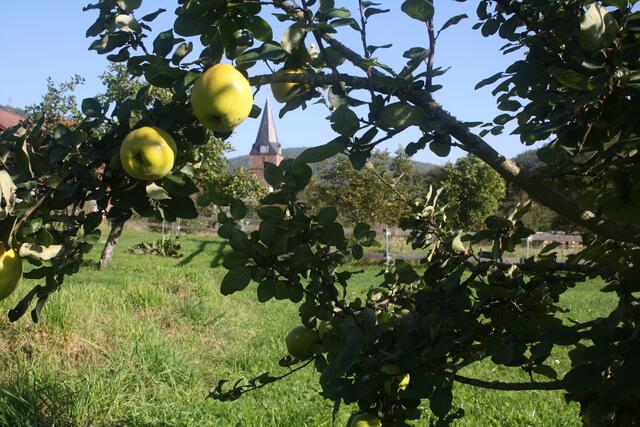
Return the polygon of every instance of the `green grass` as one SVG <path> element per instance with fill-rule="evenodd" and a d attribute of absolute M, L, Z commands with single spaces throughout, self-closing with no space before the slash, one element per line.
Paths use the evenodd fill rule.
<path fill-rule="evenodd" d="M 222 378 L 233 379 L 252 376 L 274 368 L 285 350 L 282 337 L 298 322 L 296 306 L 283 302 L 257 303 L 254 292 L 248 291 L 223 298 L 217 290 L 225 271 L 220 265 L 225 248 L 218 239 L 183 235 L 180 241 L 187 256 L 178 260 L 126 254 L 126 249 L 141 241 L 149 241 L 159 236 L 127 229 L 120 243 L 111 269 L 99 273 L 90 264 L 67 282 L 61 291 L 51 296 L 42 313 L 43 320 L 34 325 L 27 316 L 14 324 L 0 320 L 0 425 L 21 426 L 65 426 L 78 425 L 115 426 L 331 426 L 332 404 L 319 397 L 317 377 L 312 368 L 228 404 L 205 399 L 209 388 Z M 564 404 L 562 393 L 534 392 L 505 393 L 479 390 L 468 386 L 458 386 L 455 405 L 464 408 L 468 415 L 458 426 L 578 426 L 577 406 Z M 597 283 L 586 283 L 567 294 L 563 301 L 574 319 L 585 319 L 608 310 L 613 302 L 597 291 Z M 496 368 L 488 363 L 467 369 L 464 374 L 486 379 L 525 380 L 520 372 Z M 6 312 L 31 288 L 33 282 L 25 282 L 9 300 L 0 303 L 0 310 Z M 375 282 L 376 268 L 367 268 L 355 285 L 361 290 Z M 342 407 L 336 426 L 345 425 L 352 408 Z M 554 362 L 561 371 L 567 361 L 559 354 Z M 94 251 L 90 258 L 96 260 L 100 251 Z M 429 425 L 425 419 L 415 425 Z"/>

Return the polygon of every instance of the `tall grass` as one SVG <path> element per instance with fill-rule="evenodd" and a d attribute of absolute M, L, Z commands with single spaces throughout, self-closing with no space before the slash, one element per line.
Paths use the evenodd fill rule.
<path fill-rule="evenodd" d="M 282 338 L 297 321 L 297 307 L 284 302 L 258 303 L 252 290 L 224 298 L 217 290 L 225 271 L 220 265 L 226 248 L 218 239 L 210 237 L 183 236 L 181 240 L 186 256 L 179 260 L 126 254 L 126 249 L 137 243 L 158 238 L 150 233 L 127 229 L 122 239 L 110 269 L 99 273 L 91 262 L 45 305 L 40 324 L 32 324 L 28 316 L 13 324 L 0 320 L 0 425 L 15 426 L 276 426 L 331 426 L 332 404 L 320 398 L 317 374 L 310 369 L 230 403 L 222 403 L 205 399 L 208 391 L 220 378 L 236 379 L 278 369 L 277 361 L 285 352 Z M 576 405 L 564 405 L 562 393 L 523 392 L 509 393 L 483 391 L 466 386 L 458 386 L 455 404 L 465 409 L 467 416 L 459 426 L 579 426 Z M 571 291 L 563 301 L 577 320 L 608 311 L 613 301 L 598 291 L 596 283 L 585 283 Z M 519 371 L 496 368 L 488 363 L 468 369 L 465 374 L 483 378 L 526 379 Z M 355 284 L 357 293 L 376 282 L 377 268 L 367 268 Z M 33 283 L 25 281 L 13 297 L 0 303 L 0 310 L 6 312 L 27 292 Z M 344 425 L 353 408 L 343 407 L 338 414 L 337 425 Z M 559 354 L 554 362 L 560 371 L 567 364 L 564 356 Z M 94 261 L 100 255 L 98 250 L 90 255 Z M 415 425 L 428 425 L 426 418 Z"/>

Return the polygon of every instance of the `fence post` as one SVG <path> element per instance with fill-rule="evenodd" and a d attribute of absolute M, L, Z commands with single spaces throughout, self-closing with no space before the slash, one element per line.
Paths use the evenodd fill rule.
<path fill-rule="evenodd" d="M 389 229 L 385 227 L 384 229 L 383 227 L 383 231 L 385 238 L 385 261 L 389 261 L 391 257 L 390 258 L 389 249 L 389 239 L 390 233 Z"/>

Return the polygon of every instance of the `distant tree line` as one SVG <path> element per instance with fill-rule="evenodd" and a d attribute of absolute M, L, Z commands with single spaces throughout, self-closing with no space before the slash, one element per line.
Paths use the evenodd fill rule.
<path fill-rule="evenodd" d="M 452 220 L 458 228 L 470 230 L 482 227 L 484 219 L 490 215 L 505 215 L 518 203 L 528 200 L 527 194 L 506 183 L 495 171 L 473 156 L 463 157 L 452 163 L 423 172 L 418 171 L 415 163 L 405 153 L 402 148 L 392 154 L 387 151 L 378 151 L 373 154 L 366 167 L 355 171 L 347 158 L 339 156 L 316 165 L 311 183 L 305 191 L 304 201 L 319 209 L 326 206 L 337 206 L 342 221 L 351 224 L 365 222 L 382 226 L 394 226 L 409 209 L 408 202 L 421 198 L 430 186 L 435 190 L 442 188 L 441 198 L 455 210 Z M 536 231 L 573 231 L 563 218 L 541 205 L 534 203 L 525 220 L 526 225 Z M 536 173 L 542 166 L 534 151 L 528 151 L 518 156 L 516 160 L 530 173 Z"/>

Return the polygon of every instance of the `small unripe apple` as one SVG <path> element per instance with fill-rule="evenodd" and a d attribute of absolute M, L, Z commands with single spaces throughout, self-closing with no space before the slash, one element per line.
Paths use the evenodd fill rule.
<path fill-rule="evenodd" d="M 193 111 L 197 119 L 203 126 L 216 132 L 225 133 L 230 132 L 248 117 L 253 105 L 253 94 L 248 81 L 239 71 L 229 64 L 217 64 L 206 71 L 198 78 L 193 87 L 191 95 L 191 103 Z"/>
<path fill-rule="evenodd" d="M 120 158 L 123 170 L 130 176 L 136 179 L 148 181 L 160 179 L 169 173 L 173 167 L 177 152 L 177 148 L 174 140 L 168 133 L 159 128 L 146 126 L 134 130 L 129 133 L 124 140 L 120 148 Z"/>
<path fill-rule="evenodd" d="M 312 349 L 314 345 L 318 344 L 320 340 L 317 333 L 303 325 L 298 325 L 291 330 L 285 338 L 285 342 L 288 353 L 292 356 L 301 359 L 312 357 L 313 353 Z"/>
<path fill-rule="evenodd" d="M 375 414 L 369 413 L 359 413 L 352 417 L 347 427 L 381 427 L 382 425 L 381 421 Z"/>

